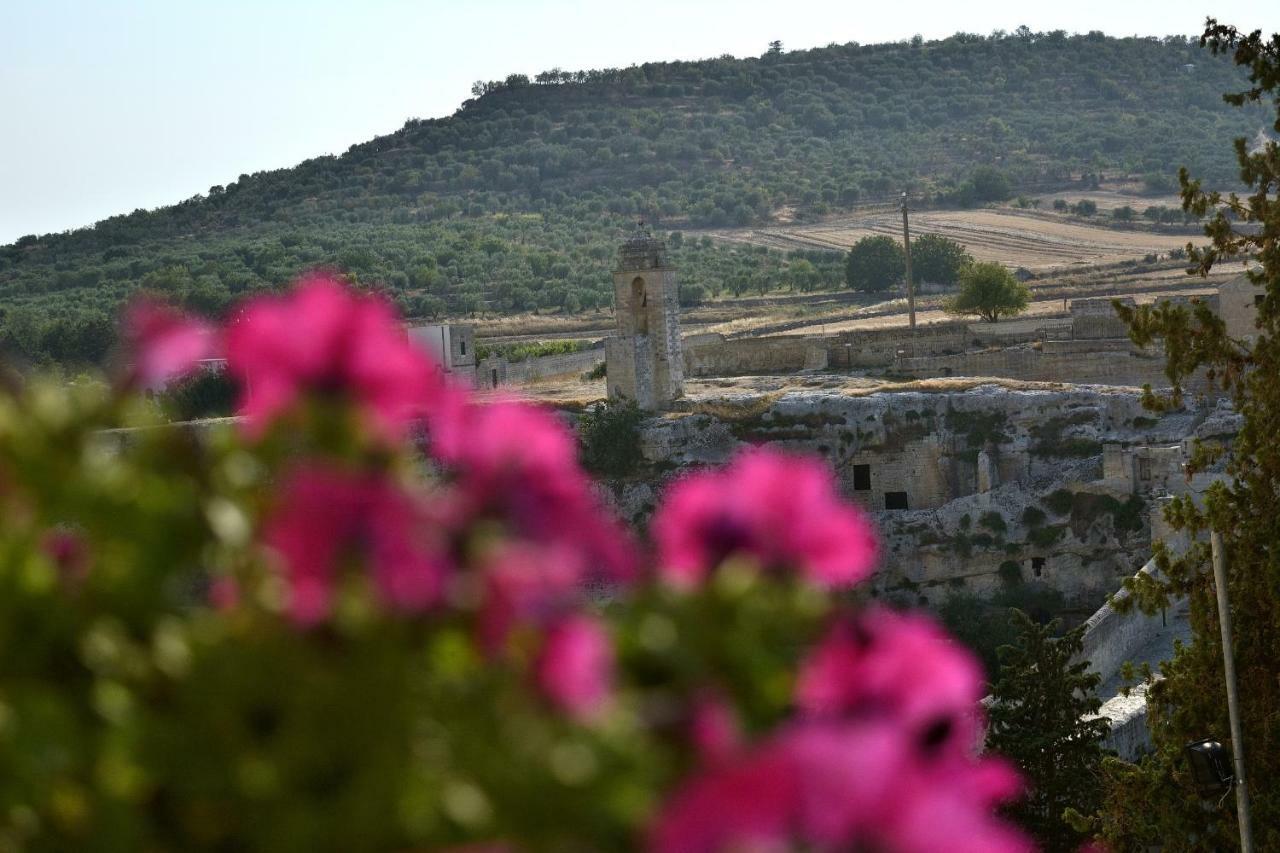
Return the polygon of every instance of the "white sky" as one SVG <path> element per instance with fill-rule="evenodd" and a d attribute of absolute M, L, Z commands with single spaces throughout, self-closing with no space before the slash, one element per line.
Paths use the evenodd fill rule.
<path fill-rule="evenodd" d="M 477 79 L 497 79 L 514 72 L 618 66 L 666 59 L 758 55 L 776 38 L 789 49 L 855 41 L 866 43 L 1016 28 L 1151 35 L 1200 33 L 1206 13 L 1246 29 L 1280 30 L 1280 3 L 1275 0 L 1129 2 L 1082 0 L 1064 3 L 1006 2 L 834 2 L 830 0 L 632 0 L 472 0 L 468 2 L 389 0 L 0 0 L 0 241 L 86 225 L 116 213 L 175 202 L 246 173 L 285 166 L 395 130 L 409 118 L 451 114 Z"/>

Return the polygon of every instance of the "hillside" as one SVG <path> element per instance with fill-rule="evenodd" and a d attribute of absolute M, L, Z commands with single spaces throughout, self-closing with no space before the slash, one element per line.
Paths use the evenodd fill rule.
<path fill-rule="evenodd" d="M 110 314 L 127 294 L 140 287 L 169 295 L 195 309 L 216 314 L 243 293 L 280 285 L 307 265 L 337 265 L 360 281 L 383 283 L 413 315 L 539 309 L 572 312 L 607 303 L 613 244 L 638 216 L 667 231 L 813 220 L 910 189 L 920 203 L 956 207 L 1012 192 L 1032 194 L 1062 189 L 1101 173 L 1131 175 L 1166 195 L 1181 164 L 1211 181 L 1229 182 L 1236 172 L 1227 139 L 1258 133 L 1261 113 L 1226 107 L 1220 94 L 1245 86 L 1236 68 L 1183 40 L 1020 33 L 988 37 L 958 35 L 940 42 L 834 46 L 813 50 L 573 73 L 556 71 L 484 84 L 452 117 L 410 122 L 393 134 L 283 170 L 246 175 L 172 207 L 124 215 L 66 234 L 24 238 L 0 251 L 0 345 L 27 361 L 96 361 L 113 338 Z M 788 255 L 762 247 L 736 248 L 706 239 L 675 239 L 673 247 L 691 299 L 723 287 L 768 289 L 788 282 Z M 816 253 L 816 276 L 835 284 L 840 266 Z"/>

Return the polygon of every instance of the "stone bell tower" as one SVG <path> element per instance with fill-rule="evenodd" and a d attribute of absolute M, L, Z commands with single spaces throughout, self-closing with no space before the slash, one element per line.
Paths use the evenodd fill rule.
<path fill-rule="evenodd" d="M 607 382 L 610 400 L 632 400 L 645 410 L 660 410 L 682 395 L 683 361 L 679 323 L 678 287 L 674 268 L 669 265 L 664 243 L 651 235 L 641 223 L 640 230 L 621 245 L 614 275 L 615 308 L 617 335 L 606 341 Z"/>

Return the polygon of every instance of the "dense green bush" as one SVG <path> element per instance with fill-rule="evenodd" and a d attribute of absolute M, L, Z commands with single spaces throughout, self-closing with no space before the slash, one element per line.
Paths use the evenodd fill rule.
<path fill-rule="evenodd" d="M 886 236 L 871 236 L 860 239 L 850 250 L 846 258 L 846 280 L 850 288 L 861 291 L 874 292 L 885 291 L 901 283 L 905 274 L 905 253 L 899 240 Z"/>
<path fill-rule="evenodd" d="M 632 473 L 642 460 L 639 427 L 645 416 L 634 402 L 617 402 L 611 401 L 596 404 L 583 413 L 579 420 L 579 432 L 582 462 L 585 469 L 600 476 L 621 477 Z"/>
<path fill-rule="evenodd" d="M 234 412 L 239 394 L 239 388 L 231 377 L 223 370 L 202 370 L 166 389 L 158 397 L 166 413 L 172 420 L 185 421 L 203 418 L 231 416 Z"/>
<path fill-rule="evenodd" d="M 479 344 L 476 349 L 476 358 L 483 359 L 498 355 L 511 363 L 517 363 L 532 358 L 539 358 L 548 356 L 568 354 L 585 350 L 591 347 L 593 342 L 588 340 L 546 340 L 548 341 L 522 342 L 493 346 L 495 345 Z"/>
<path fill-rule="evenodd" d="M 974 260 L 960 243 L 935 234 L 925 234 L 911 240 L 912 280 L 916 283 L 926 282 L 936 284 L 951 285 L 957 283 L 962 270 Z"/>

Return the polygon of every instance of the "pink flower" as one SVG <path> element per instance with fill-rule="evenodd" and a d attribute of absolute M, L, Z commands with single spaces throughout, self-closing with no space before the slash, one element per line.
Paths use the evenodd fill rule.
<path fill-rule="evenodd" d="M 234 609 L 239 605 L 241 598 L 239 585 L 231 576 L 221 575 L 211 581 L 208 592 L 209 603 L 217 610 L 224 611 Z"/>
<path fill-rule="evenodd" d="M 856 620 L 838 622 L 802 665 L 797 677 L 796 702 L 803 713 L 816 716 L 864 715 L 870 710 L 886 713 L 924 736 L 968 746 L 976 732 L 977 704 L 983 693 L 983 677 L 980 665 L 971 653 L 950 639 L 935 623 L 923 616 L 896 613 L 885 609 L 874 609 L 861 614 Z"/>
<path fill-rule="evenodd" d="M 977 702 L 981 694 L 981 672 L 975 661 L 925 618 L 872 609 L 858 620 L 838 623 L 800 669 L 797 691 L 800 719 L 758 747 L 701 773 L 678 790 L 652 828 L 652 850 L 691 853 L 750 848 L 837 850 L 864 847 L 911 853 L 935 850 L 1010 853 L 1029 849 L 1028 841 L 994 816 L 995 807 L 1019 793 L 1018 777 L 1004 761 L 975 758 Z"/>
<path fill-rule="evenodd" d="M 734 709 L 719 696 L 708 691 L 695 698 L 690 716 L 689 729 L 690 739 L 701 760 L 707 764 L 721 763 L 735 756 L 740 750 L 743 740 L 740 725 Z"/>
<path fill-rule="evenodd" d="M 829 469 L 819 461 L 786 455 L 766 448 L 756 448 L 740 454 L 725 468 L 688 475 L 671 486 L 651 523 L 662 569 L 668 580 L 687 587 L 702 582 L 710 571 L 731 556 L 750 557 L 766 569 L 795 567 L 814 583 L 830 588 L 850 586 L 868 576 L 875 564 L 878 549 L 871 525 L 859 511 L 839 500 Z"/>
<path fill-rule="evenodd" d="M 726 765 L 716 767 L 695 777 L 681 786 L 660 813 L 651 828 L 648 848 L 656 853 L 717 853 L 738 850 L 748 851 L 787 850 L 788 837 L 797 809 L 801 779 L 790 756 L 782 749 L 765 747 Z"/>
<path fill-rule="evenodd" d="M 47 532 L 41 542 L 41 550 L 55 565 L 62 580 L 77 583 L 84 580 L 88 576 L 90 563 L 90 553 L 87 545 L 80 535 L 65 529 L 55 529 Z"/>
<path fill-rule="evenodd" d="M 578 466 L 576 442 L 566 426 L 547 411 L 513 400 L 487 404 L 471 403 L 460 408 L 455 416 L 432 426 L 432 452 L 454 475 L 458 497 L 452 508 L 457 528 L 485 519 L 498 522 L 509 539 L 556 550 L 558 559 L 565 562 L 581 581 L 627 582 L 635 577 L 637 562 L 634 545 L 625 529 L 606 513 L 592 483 Z"/>
<path fill-rule="evenodd" d="M 215 335 L 211 326 L 176 309 L 149 298 L 138 298 L 125 311 L 123 337 L 132 362 L 128 383 L 157 391 L 171 381 L 185 376 L 197 367 L 199 360 L 213 356 Z"/>
<path fill-rule="evenodd" d="M 846 850 L 861 845 L 904 853 L 944 851 L 1011 853 L 1030 850 L 1028 841 L 994 816 L 994 808 L 1018 792 L 1017 776 L 1004 762 L 960 756 L 941 756 L 922 750 L 911 735 L 889 719 L 851 721 L 812 721 L 786 729 L 753 751 L 727 764 L 704 772 L 682 786 L 659 815 L 650 834 L 650 848 L 658 853 L 706 853 L 742 849 L 792 849 L 794 844 L 817 850 Z"/>
<path fill-rule="evenodd" d="M 575 718 L 583 720 L 596 716 L 604 707 L 611 692 L 614 660 L 612 646 L 606 630 L 599 621 L 583 615 L 571 615 L 555 625 L 547 634 L 536 665 L 536 683 L 550 702 Z"/>
<path fill-rule="evenodd" d="M 543 629 L 580 604 L 583 596 L 581 561 L 572 553 L 556 547 L 543 548 L 527 543 L 506 545 L 483 567 L 484 597 L 479 616 L 479 631 L 482 645 L 492 653 L 498 650 L 513 629 L 525 625 Z"/>
<path fill-rule="evenodd" d="M 314 467 L 294 472 L 281 489 L 278 507 L 265 523 L 264 542 L 282 557 L 287 585 L 287 610 L 299 625 L 310 626 L 326 619 L 332 608 L 340 558 L 350 555 L 363 559 L 369 566 L 375 589 L 387 607 L 406 612 L 419 612 L 439 602 L 448 568 L 437 526 L 427 508 L 389 482 L 376 477 Z"/>
<path fill-rule="evenodd" d="M 354 402 L 375 428 L 388 439 L 402 438 L 409 420 L 425 413 L 428 408 L 460 393 L 446 384 L 438 364 L 408 340 L 389 302 L 377 296 L 356 294 L 330 275 L 315 273 L 300 280 L 290 295 L 260 297 L 249 302 L 227 333 L 228 366 L 245 390 L 240 409 L 252 429 L 259 433 L 306 395 L 335 396 Z"/>

